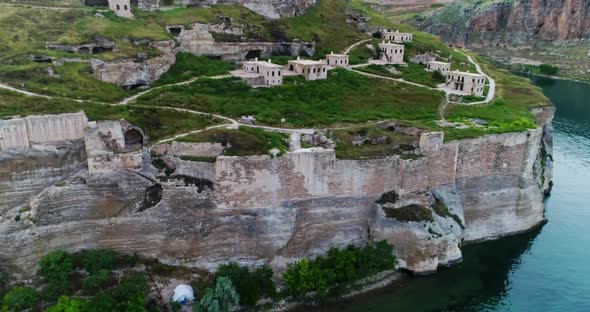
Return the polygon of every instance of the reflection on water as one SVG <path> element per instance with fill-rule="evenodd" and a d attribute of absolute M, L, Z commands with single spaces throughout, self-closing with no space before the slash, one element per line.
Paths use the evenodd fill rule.
<path fill-rule="evenodd" d="M 549 222 L 541 229 L 525 234 L 465 247 L 463 263 L 432 276 L 407 278 L 389 287 L 361 297 L 330 304 L 313 310 L 338 311 L 586 311 L 590 310 L 590 228 L 590 85 L 581 83 L 537 77 L 531 77 L 534 83 L 543 88 L 544 93 L 552 100 L 557 109 L 554 121 L 554 185 L 552 196 L 546 201 L 546 215 Z"/>

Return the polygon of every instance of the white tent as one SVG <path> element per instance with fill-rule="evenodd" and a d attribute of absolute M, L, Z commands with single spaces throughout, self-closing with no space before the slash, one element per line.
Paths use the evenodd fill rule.
<path fill-rule="evenodd" d="M 184 284 L 178 284 L 174 290 L 172 298 L 174 302 L 179 302 L 183 304 L 194 301 L 194 292 L 191 286 Z"/>

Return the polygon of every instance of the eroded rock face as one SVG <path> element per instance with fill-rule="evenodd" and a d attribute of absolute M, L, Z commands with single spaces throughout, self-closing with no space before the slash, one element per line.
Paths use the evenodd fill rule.
<path fill-rule="evenodd" d="M 223 262 L 234 261 L 249 265 L 268 263 L 280 270 L 296 259 L 324 254 L 329 248 L 364 244 L 369 241 L 384 239 L 393 244 L 403 267 L 416 272 L 431 272 L 441 265 L 448 265 L 461 259 L 461 242 L 490 239 L 530 229 L 544 220 L 543 194 L 550 178 L 550 140 L 547 133 L 553 111 L 549 108 L 535 112 L 544 127 L 527 131 L 435 144 L 423 151 L 425 157 L 415 160 L 404 160 L 397 157 L 360 160 L 339 160 L 333 151 L 320 148 L 299 150 L 282 156 L 218 157 L 215 163 L 188 161 L 169 155 L 163 156 L 171 169 L 155 176 L 167 176 L 153 180 L 149 172 L 140 174 L 130 171 L 91 175 L 80 166 L 79 149 L 71 148 L 68 153 L 34 158 L 26 154 L 5 155 L 0 170 L 12 172 L 0 188 L 1 198 L 19 198 L 2 202 L 0 223 L 0 267 L 25 276 L 34 270 L 41 256 L 54 249 L 78 250 L 83 248 L 102 247 L 159 258 L 164 263 L 213 269 Z M 376 203 L 384 193 L 391 194 L 393 208 L 415 205 L 432 212 L 432 220 L 403 221 L 386 215 L 381 203 Z M 20 194 L 12 185 L 27 185 L 33 177 L 37 180 L 56 165 L 61 171 L 50 171 L 52 178 Z M 55 183 L 58 176 L 65 182 Z"/>
<path fill-rule="evenodd" d="M 93 70 L 93 74 L 96 79 L 116 84 L 126 88 L 134 88 L 148 85 L 160 78 L 161 75 L 168 71 L 170 67 L 176 62 L 176 56 L 174 52 L 170 52 L 161 56 L 138 62 L 133 60 L 121 60 L 109 62 L 93 59 L 91 63 Z M 164 45 L 163 50 L 170 46 Z"/>
<path fill-rule="evenodd" d="M 449 4 L 446 8 L 434 13 L 421 23 L 421 27 L 427 31 L 441 36 L 444 40 L 458 45 L 481 44 L 496 44 L 501 45 L 508 44 L 517 45 L 536 40 L 554 41 L 559 40 L 577 40 L 590 38 L 590 33 L 586 30 L 590 29 L 590 8 L 587 1 L 571 0 L 524 0 L 510 1 L 506 0 L 483 3 L 461 1 Z"/>
<path fill-rule="evenodd" d="M 269 57 L 275 55 L 302 56 L 313 56 L 316 51 L 316 45 L 314 42 L 310 43 L 297 40 L 290 42 L 216 42 L 212 33 L 218 31 L 222 31 L 226 34 L 237 34 L 239 28 L 232 27 L 224 30 L 217 24 L 211 25 L 195 23 L 190 30 L 180 26 L 169 26 L 168 30 L 178 38 L 180 49 L 199 55 L 215 56 L 227 61 L 241 61 L 253 59 L 257 57 Z"/>

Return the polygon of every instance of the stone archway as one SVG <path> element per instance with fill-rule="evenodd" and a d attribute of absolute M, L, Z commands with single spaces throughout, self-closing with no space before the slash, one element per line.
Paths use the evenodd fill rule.
<path fill-rule="evenodd" d="M 128 130 L 124 133 L 125 147 L 126 148 L 140 147 L 143 146 L 144 142 L 143 134 L 138 130 L 133 128 Z"/>

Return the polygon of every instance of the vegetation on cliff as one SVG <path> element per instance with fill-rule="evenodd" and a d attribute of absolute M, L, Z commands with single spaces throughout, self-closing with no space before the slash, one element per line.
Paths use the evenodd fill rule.
<path fill-rule="evenodd" d="M 321 256 L 312 260 L 304 259 L 289 265 L 289 269 L 283 274 L 285 288 L 281 293 L 277 292 L 273 279 L 274 272 L 269 266 L 263 265 L 252 270 L 234 263 L 221 265 L 214 275 L 201 271 L 161 264 L 155 259 L 146 259 L 133 255 L 118 254 L 109 249 L 90 249 L 75 253 L 53 251 L 43 257 L 40 262 L 41 284 L 37 284 L 39 291 L 31 287 L 18 284 L 9 285 L 7 276 L 3 275 L 0 286 L 0 307 L 5 311 L 38 310 L 43 307 L 52 312 L 65 311 L 88 312 L 133 311 L 178 311 L 179 305 L 172 303 L 168 304 L 169 298 L 162 298 L 161 287 L 156 281 L 199 275 L 191 284 L 195 290 L 196 300 L 193 306 L 193 311 L 232 311 L 239 305 L 243 307 L 253 307 L 260 303 L 260 299 L 267 298 L 272 302 L 278 299 L 299 299 L 309 296 L 317 298 L 340 294 L 353 288 L 356 281 L 396 267 L 397 261 L 392 248 L 384 240 L 361 247 L 349 246 L 343 249 L 331 248 L 326 256 Z M 89 279 L 96 279 L 98 275 L 103 276 L 90 288 L 84 286 Z"/>
<path fill-rule="evenodd" d="M 226 147 L 223 154 L 227 156 L 240 156 L 263 155 L 269 154 L 270 150 L 275 149 L 279 151 L 278 154 L 285 153 L 289 148 L 288 136 L 284 133 L 266 131 L 263 129 L 244 126 L 240 126 L 238 130 L 230 129 L 213 129 L 190 135 L 178 138 L 177 141 L 184 142 L 207 142 L 220 143 Z"/>
<path fill-rule="evenodd" d="M 169 137 L 174 135 L 206 127 L 221 122 L 210 116 L 204 115 L 197 115 L 186 112 L 180 112 L 172 110 L 135 106 L 133 107 L 121 105 L 117 106 L 97 104 L 90 102 L 79 102 L 57 99 L 50 99 L 39 97 L 30 97 L 6 90 L 0 88 L 0 119 L 16 116 L 24 116 L 38 114 L 54 114 L 84 111 L 90 120 L 116 120 L 122 118 L 145 130 L 151 141 Z"/>
<path fill-rule="evenodd" d="M 442 93 L 422 88 L 364 77 L 356 73 L 342 69 L 329 71 L 327 80 L 305 81 L 300 77 L 285 77 L 284 85 L 271 88 L 252 88 L 237 78 L 219 79 L 200 79 L 189 85 L 159 89 L 138 98 L 136 103 L 143 105 L 154 105 L 180 107 L 235 117 L 254 115 L 258 121 L 266 124 L 296 127 L 326 126 L 338 123 L 360 123 L 375 119 L 393 118 L 419 124 L 438 118 L 437 109 L 443 98 Z M 280 121 L 285 117 L 285 122 Z"/>
<path fill-rule="evenodd" d="M 340 294 L 354 286 L 354 282 L 383 271 L 396 269 L 397 259 L 393 254 L 393 247 L 384 241 L 379 241 L 361 248 L 349 246 L 344 249 L 331 248 L 325 257 L 321 256 L 312 260 L 303 259 L 289 265 L 283 276 L 285 283 L 285 293 L 295 297 L 303 297 L 311 295 L 320 298 Z"/>

